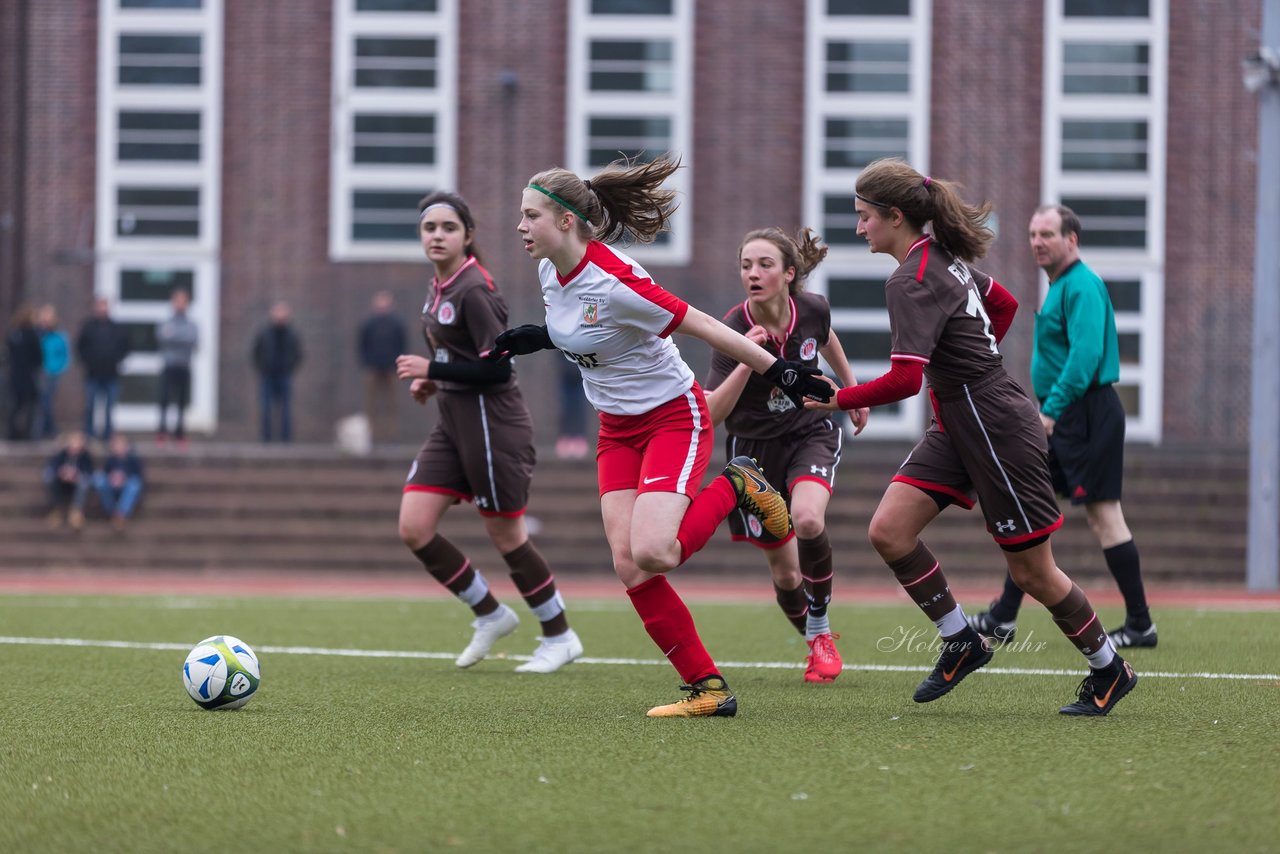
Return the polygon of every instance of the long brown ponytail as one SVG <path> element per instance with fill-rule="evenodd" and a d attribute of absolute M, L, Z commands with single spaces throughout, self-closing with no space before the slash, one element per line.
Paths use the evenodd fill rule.
<path fill-rule="evenodd" d="M 987 224 L 992 208 L 987 200 L 976 206 L 965 203 L 959 193 L 960 185 L 953 182 L 924 176 L 898 158 L 885 158 L 874 161 L 865 168 L 857 180 L 856 193 L 865 201 L 883 210 L 898 208 L 910 224 L 921 230 L 930 223 L 934 239 L 956 257 L 970 261 L 984 257 L 995 235 Z"/>
<path fill-rule="evenodd" d="M 679 161 L 662 156 L 646 164 L 624 159 L 613 162 L 593 178 L 585 181 L 567 170 L 558 167 L 538 173 L 528 183 L 547 195 L 549 202 L 578 215 L 578 233 L 587 240 L 594 237 L 609 244 L 626 235 L 641 243 L 651 243 L 662 232 L 668 230 L 668 222 L 677 205 L 674 192 L 661 187 L 680 165 Z"/>

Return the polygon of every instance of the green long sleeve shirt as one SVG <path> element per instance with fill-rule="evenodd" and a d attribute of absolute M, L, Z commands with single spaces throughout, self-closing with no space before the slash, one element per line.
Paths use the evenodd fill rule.
<path fill-rule="evenodd" d="M 1033 388 L 1045 415 L 1057 419 L 1067 407 L 1084 396 L 1090 387 L 1114 384 L 1119 378 L 1118 342 L 1113 306 L 1103 280 L 1081 261 L 1077 260 L 1052 282 L 1040 311 L 1036 316 L 1031 371 Z"/>

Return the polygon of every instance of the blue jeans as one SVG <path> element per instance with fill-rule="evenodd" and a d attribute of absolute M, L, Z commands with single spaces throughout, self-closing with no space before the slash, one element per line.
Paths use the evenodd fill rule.
<path fill-rule="evenodd" d="M 135 475 L 127 478 L 123 486 L 117 489 L 110 484 L 107 475 L 100 471 L 94 473 L 93 482 L 104 510 L 110 516 L 119 516 L 127 519 L 132 513 L 143 491 L 143 483 L 141 478 Z"/>
<path fill-rule="evenodd" d="M 273 406 L 278 403 L 280 411 L 280 421 L 279 440 L 286 443 L 291 441 L 291 376 L 286 374 L 263 374 L 261 378 L 261 433 L 263 442 L 272 442 Z"/>
<path fill-rule="evenodd" d="M 85 432 L 88 436 L 108 440 L 112 434 L 112 414 L 119 392 L 119 380 L 111 380 L 103 381 L 88 379 L 85 386 Z M 95 432 L 94 428 L 97 403 L 100 397 L 103 401 L 105 414 L 104 428 L 101 434 Z"/>
<path fill-rule="evenodd" d="M 42 380 L 40 392 L 38 424 L 34 436 L 41 438 L 49 438 L 55 435 L 57 431 L 53 412 L 56 395 L 61 375 L 44 373 Z"/>

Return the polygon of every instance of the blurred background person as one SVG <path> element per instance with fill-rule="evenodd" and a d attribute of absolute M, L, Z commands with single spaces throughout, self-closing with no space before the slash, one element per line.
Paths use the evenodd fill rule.
<path fill-rule="evenodd" d="M 275 434 L 282 443 L 292 441 L 291 408 L 292 376 L 303 359 L 301 343 L 291 323 L 291 310 L 288 303 L 282 300 L 274 302 L 269 313 L 269 321 L 259 332 L 255 339 L 252 350 L 253 363 L 260 376 L 261 434 L 262 442 L 271 442 L 273 437 L 273 413 L 279 409 L 279 429 Z"/>
<path fill-rule="evenodd" d="M 57 391 L 61 377 L 68 368 L 70 360 L 70 344 L 68 336 L 59 326 L 56 308 L 50 303 L 39 308 L 37 319 L 42 351 L 43 365 L 39 396 L 39 417 L 35 434 L 36 438 L 52 438 L 56 433 L 55 407 Z"/>
<path fill-rule="evenodd" d="M 393 313 L 394 303 L 392 293 L 381 289 L 372 297 L 372 313 L 361 325 L 358 336 L 358 350 L 360 361 L 366 375 L 365 413 L 375 442 L 389 441 L 397 435 L 399 386 L 396 376 L 396 358 L 407 351 L 407 341 L 403 322 Z"/>
<path fill-rule="evenodd" d="M 14 313 L 6 342 L 8 363 L 8 435 L 11 440 L 31 440 L 39 389 L 39 380 L 43 357 L 39 334 L 35 325 L 35 313 L 30 305 L 20 304 Z"/>
<path fill-rule="evenodd" d="M 110 441 L 108 453 L 100 469 L 94 472 L 92 482 L 104 510 L 109 517 L 114 528 L 119 531 L 123 530 L 136 507 L 144 488 L 143 466 L 130 440 L 122 434 L 117 433 Z"/>
<path fill-rule="evenodd" d="M 80 530 L 84 521 L 84 507 L 93 476 L 93 459 L 87 447 L 85 433 L 74 431 L 67 435 L 59 447 L 48 459 L 43 470 L 43 479 L 47 487 L 49 500 L 48 522 L 51 527 L 60 528 L 64 519 L 73 530 Z"/>
<path fill-rule="evenodd" d="M 85 400 L 84 431 L 87 436 L 107 440 L 111 437 L 113 412 L 119 393 L 120 367 L 129 352 L 129 343 L 124 329 L 110 317 L 110 302 L 104 297 L 96 297 L 91 315 L 81 327 L 76 339 L 76 351 L 85 374 Z M 103 426 L 101 431 L 96 430 L 98 402 L 103 404 Z"/>
<path fill-rule="evenodd" d="M 557 457 L 561 459 L 584 459 L 591 449 L 586 435 L 586 399 L 583 391 L 581 373 L 576 364 L 564 359 L 559 365 L 559 435 L 555 449 Z"/>
<path fill-rule="evenodd" d="M 172 436 L 179 446 L 185 447 L 187 441 L 184 427 L 185 411 L 190 401 L 191 387 L 191 364 L 193 355 L 199 343 L 199 329 L 187 315 L 191 297 L 186 290 L 179 288 L 171 292 L 172 316 L 157 327 L 156 335 L 162 361 L 160 380 L 158 442 L 164 444 L 169 438 L 167 414 L 171 402 L 176 408 L 176 421 Z"/>

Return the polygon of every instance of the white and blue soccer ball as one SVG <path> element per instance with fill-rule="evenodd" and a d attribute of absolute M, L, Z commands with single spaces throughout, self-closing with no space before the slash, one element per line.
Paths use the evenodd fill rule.
<path fill-rule="evenodd" d="M 241 708 L 253 696 L 260 684 L 260 666 L 258 658 L 251 648 L 240 639 L 226 634 L 207 638 L 196 645 L 187 656 L 182 669 L 183 684 L 191 698 L 201 707 L 208 710 L 227 710 Z"/>

